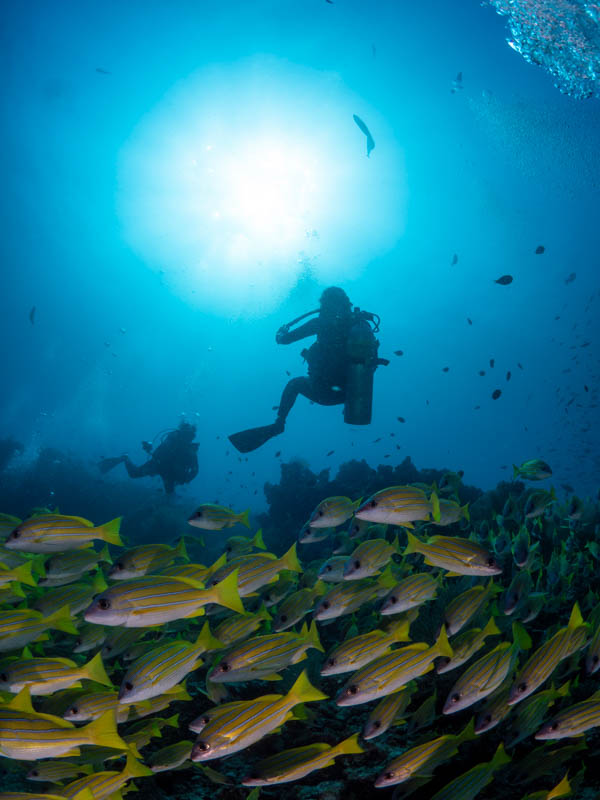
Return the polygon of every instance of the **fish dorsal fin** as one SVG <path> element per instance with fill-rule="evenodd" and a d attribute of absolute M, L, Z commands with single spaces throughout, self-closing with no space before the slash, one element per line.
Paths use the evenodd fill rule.
<path fill-rule="evenodd" d="M 572 630 L 583 625 L 584 621 L 580 611 L 579 606 L 577 602 L 575 602 L 569 619 L 568 628 Z"/>

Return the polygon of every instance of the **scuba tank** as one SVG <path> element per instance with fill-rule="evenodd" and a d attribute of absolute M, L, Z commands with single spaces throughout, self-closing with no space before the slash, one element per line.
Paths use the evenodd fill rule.
<path fill-rule="evenodd" d="M 373 378 L 376 367 L 380 364 L 388 364 L 387 360 L 377 358 L 379 342 L 374 334 L 379 328 L 379 318 L 374 314 L 355 308 L 353 312 L 353 319 L 349 332 L 346 345 L 348 361 L 346 385 L 346 395 L 344 407 L 344 421 L 349 424 L 356 425 L 366 425 L 371 422 L 372 412 Z"/>

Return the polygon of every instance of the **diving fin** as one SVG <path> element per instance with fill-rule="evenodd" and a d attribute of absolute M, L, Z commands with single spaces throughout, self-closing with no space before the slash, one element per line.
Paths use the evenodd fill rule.
<path fill-rule="evenodd" d="M 249 429 L 230 435 L 228 438 L 231 443 L 239 452 L 244 453 L 250 452 L 257 449 L 267 442 L 271 438 L 283 432 L 285 426 L 280 422 L 276 422 L 269 425 Z"/>

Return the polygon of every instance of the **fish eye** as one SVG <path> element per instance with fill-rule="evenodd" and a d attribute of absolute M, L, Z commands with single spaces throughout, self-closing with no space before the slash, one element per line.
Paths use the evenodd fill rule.
<path fill-rule="evenodd" d="M 288 618 L 287 615 L 283 614 L 280 617 L 280 621 L 284 623 L 287 622 Z"/>
<path fill-rule="evenodd" d="M 330 658 L 327 663 L 328 663 L 329 666 L 335 666 L 336 661 L 335 660 L 334 658 Z"/>
<path fill-rule="evenodd" d="M 396 604 L 397 602 L 397 597 L 394 595 L 393 595 L 389 597 L 389 602 L 392 604 Z"/>
<path fill-rule="evenodd" d="M 381 726 L 381 722 L 380 720 L 376 720 L 373 722 L 373 726 L 375 729 L 379 729 Z"/>
<path fill-rule="evenodd" d="M 555 731 L 559 728 L 559 724 L 557 720 L 550 725 L 550 729 L 553 731 Z"/>
<path fill-rule="evenodd" d="M 123 570 L 124 568 L 124 566 L 122 562 L 117 562 L 117 564 L 115 565 L 118 570 Z"/>
<path fill-rule="evenodd" d="M 226 548 L 226 552 L 229 553 L 232 551 L 232 547 L 231 546 L 227 546 Z"/>
<path fill-rule="evenodd" d="M 198 517 L 202 517 L 203 513 L 202 510 L 198 510 L 195 516 Z"/>
<path fill-rule="evenodd" d="M 198 741 L 197 743 L 196 741 L 195 747 L 202 752 L 206 752 L 210 749 L 210 745 L 206 742 L 202 741 Z"/>
<path fill-rule="evenodd" d="M 20 534 L 20 532 L 18 528 L 17 528 L 13 530 L 11 534 L 11 538 L 15 539 L 19 538 Z"/>
<path fill-rule="evenodd" d="M 37 777 L 39 774 L 38 770 L 35 769 L 30 772 L 30 773 L 32 777 Z"/>
<path fill-rule="evenodd" d="M 133 689 L 133 684 L 129 681 L 124 684 L 126 690 L 128 691 L 132 691 Z"/>
<path fill-rule="evenodd" d="M 395 776 L 396 775 L 392 772 L 387 772 L 384 774 L 384 778 L 387 780 L 392 780 Z"/>
<path fill-rule="evenodd" d="M 6 673 L 1 673 L 0 676 L 0 681 L 2 681 L 4 683 L 8 682 L 8 677 Z"/>
<path fill-rule="evenodd" d="M 369 505 L 371 508 L 375 508 L 377 506 L 377 502 L 376 500 L 372 500 L 369 504 Z"/>
<path fill-rule="evenodd" d="M 520 693 L 522 693 L 527 689 L 527 685 L 525 682 L 521 682 L 518 686 L 517 688 Z"/>
<path fill-rule="evenodd" d="M 330 571 L 332 571 L 332 566 L 330 565 L 326 565 L 325 570 L 329 572 Z"/>
<path fill-rule="evenodd" d="M 492 719 L 492 715 L 489 713 L 484 716 L 483 721 L 488 724 L 491 723 Z"/>
<path fill-rule="evenodd" d="M 346 691 L 347 694 L 356 695 L 358 692 L 358 686 L 354 685 L 349 686 L 347 690 Z"/>
<path fill-rule="evenodd" d="M 221 672 L 225 672 L 229 671 L 230 667 L 228 663 L 224 661 L 220 663 L 219 668 Z"/>
<path fill-rule="evenodd" d="M 98 601 L 98 607 L 103 610 L 106 610 L 110 608 L 110 601 L 106 598 L 100 598 Z"/>
<path fill-rule="evenodd" d="M 598 663 L 599 659 L 599 658 L 598 654 L 594 654 L 591 659 L 594 664 Z"/>
<path fill-rule="evenodd" d="M 322 604 L 322 608 L 325 609 L 329 609 L 330 605 L 331 604 L 327 601 L 324 601 Z"/>
<path fill-rule="evenodd" d="M 460 693 L 456 693 L 452 694 L 450 699 L 452 703 L 456 703 L 460 701 L 461 697 Z"/>
<path fill-rule="evenodd" d="M 446 656 L 442 658 L 442 663 L 445 665 L 449 664 L 451 662 L 451 658 L 447 656 Z"/>
<path fill-rule="evenodd" d="M 359 568 L 360 570 L 361 563 L 359 560 L 355 560 L 354 563 L 354 568 L 358 570 Z"/>
<path fill-rule="evenodd" d="M 319 510 L 318 515 L 319 517 L 323 517 L 324 516 L 324 512 L 321 508 L 321 510 Z"/>
<path fill-rule="evenodd" d="M 77 714 L 78 712 L 78 708 L 77 706 L 73 706 L 69 711 L 69 713 L 73 714 Z"/>

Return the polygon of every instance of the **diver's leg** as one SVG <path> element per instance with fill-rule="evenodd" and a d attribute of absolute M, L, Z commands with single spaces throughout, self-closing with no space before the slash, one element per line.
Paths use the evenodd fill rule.
<path fill-rule="evenodd" d="M 161 476 L 166 494 L 169 495 L 173 494 L 175 488 L 175 484 L 173 480 L 169 477 L 162 475 Z"/>
<path fill-rule="evenodd" d="M 301 394 L 311 401 L 320 405 L 329 406 L 338 405 L 345 402 L 345 392 L 341 389 L 334 389 L 327 384 L 313 379 L 307 378 L 307 385 L 302 387 Z"/>
<path fill-rule="evenodd" d="M 277 421 L 283 428 L 285 421 L 297 398 L 298 393 L 308 397 L 307 393 L 310 389 L 310 382 L 308 377 L 298 377 L 290 380 L 284 388 L 278 409 L 277 417 Z"/>
<path fill-rule="evenodd" d="M 158 474 L 154 463 L 150 460 L 144 464 L 137 466 L 130 460 L 128 456 L 124 456 L 123 462 L 130 478 L 137 478 L 151 476 Z"/>

